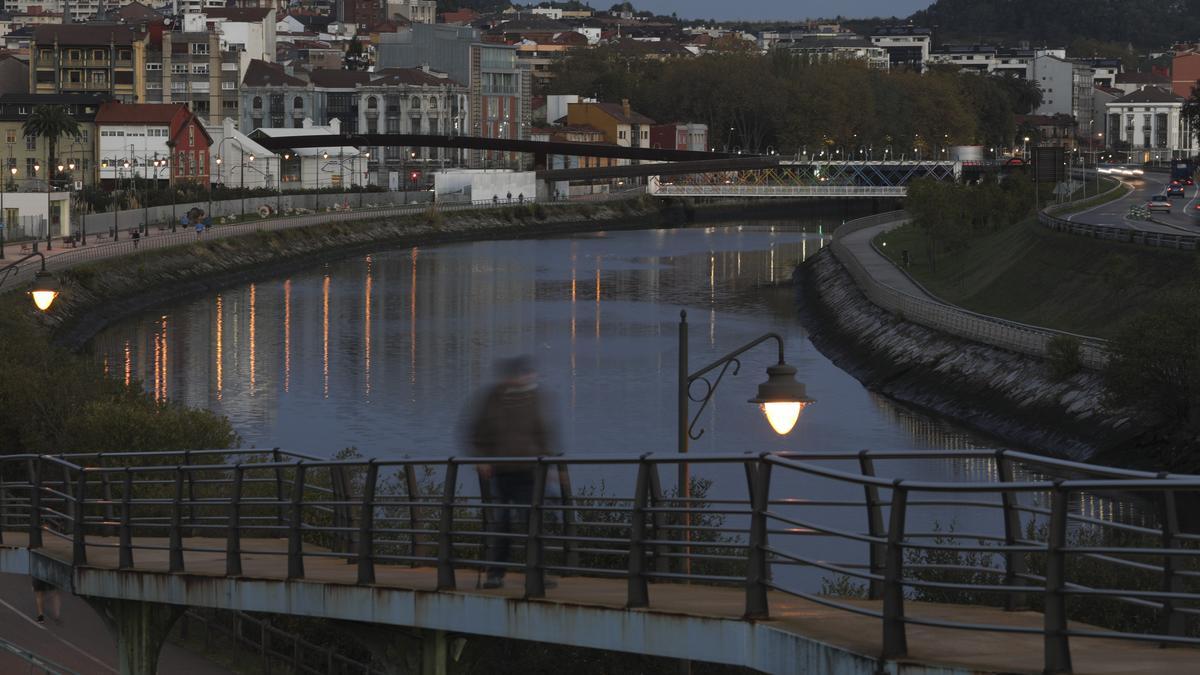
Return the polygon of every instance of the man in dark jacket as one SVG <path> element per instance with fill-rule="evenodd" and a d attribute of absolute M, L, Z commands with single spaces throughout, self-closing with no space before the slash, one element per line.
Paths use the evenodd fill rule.
<path fill-rule="evenodd" d="M 486 392 L 472 417 L 470 428 L 470 441 L 474 455 L 488 457 L 533 457 L 555 454 L 552 445 L 552 430 L 544 410 L 543 396 L 538 388 L 536 372 L 529 357 L 517 357 L 500 363 L 501 381 Z M 483 495 L 491 503 L 528 505 L 532 503 L 534 476 L 532 463 L 477 464 Z M 511 537 L 495 535 L 527 532 L 528 509 L 500 507 L 490 509 L 485 522 L 494 535 L 487 537 L 485 559 L 491 562 L 506 562 L 510 561 Z M 488 567 L 485 588 L 503 587 L 504 566 Z"/>

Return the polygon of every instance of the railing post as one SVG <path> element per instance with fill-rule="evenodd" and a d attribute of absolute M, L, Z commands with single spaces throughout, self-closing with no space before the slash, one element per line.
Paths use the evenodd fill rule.
<path fill-rule="evenodd" d="M 373 550 L 374 503 L 378 470 L 378 466 L 373 457 L 368 462 L 363 488 L 362 499 L 359 522 L 359 533 L 357 550 L 358 584 L 373 584 L 375 580 L 375 574 Z"/>
<path fill-rule="evenodd" d="M 195 489 L 195 471 L 190 469 L 187 473 L 188 495 L 188 520 L 190 528 L 190 536 L 196 536 L 195 527 L 196 494 Z M 184 450 L 184 464 L 190 466 L 190 451 Z"/>
<path fill-rule="evenodd" d="M 563 526 L 562 531 L 565 538 L 563 542 L 564 562 L 567 567 L 578 567 L 579 561 L 578 545 L 574 540 L 577 534 L 576 512 L 571 506 L 573 498 L 573 492 L 569 469 L 566 464 L 559 464 L 557 468 L 560 490 L 561 512 Z"/>
<path fill-rule="evenodd" d="M 872 537 L 877 537 L 881 539 L 886 536 L 884 528 L 880 496 L 878 487 L 868 483 L 864 483 L 864 487 L 868 532 Z M 873 543 L 868 546 L 869 560 L 869 572 L 873 575 L 882 575 L 884 568 L 884 560 L 886 556 L 886 544 L 878 543 Z M 858 454 L 861 475 L 869 477 L 876 476 L 869 450 L 863 449 Z M 878 579 L 870 579 L 868 585 L 868 599 L 877 600 L 882 597 L 883 589 L 882 581 Z"/>
<path fill-rule="evenodd" d="M 439 523 L 437 560 L 437 590 L 454 590 L 456 586 L 455 573 L 453 564 L 455 557 L 452 542 L 451 532 L 453 528 L 454 514 L 454 503 L 458 470 L 458 465 L 453 457 L 448 460 L 444 477 L 443 494 L 441 509 L 441 517 Z"/>
<path fill-rule="evenodd" d="M 882 658 L 887 659 L 901 658 L 907 655 L 906 627 L 904 617 L 904 591 L 903 578 L 904 552 L 903 548 L 908 490 L 902 484 L 902 480 L 896 479 L 893 484 L 887 538 L 883 590 L 883 645 Z"/>
<path fill-rule="evenodd" d="M 282 466 L 276 466 L 274 470 L 275 477 L 276 499 L 276 525 L 281 526 L 285 523 L 284 515 L 285 505 L 287 501 L 284 483 L 283 470 Z M 281 463 L 281 456 L 279 448 L 277 447 L 272 449 L 272 462 L 277 465 Z"/>
<path fill-rule="evenodd" d="M 1062 486 L 1062 480 L 1056 480 L 1051 497 L 1051 512 L 1048 530 L 1045 582 L 1044 617 L 1044 673 L 1068 673 L 1072 671 L 1072 667 L 1067 624 L 1065 586 L 1065 548 L 1067 543 L 1068 493 Z"/>
<path fill-rule="evenodd" d="M 118 568 L 123 569 L 133 568 L 131 509 L 132 485 L 132 477 L 131 468 L 127 466 L 123 472 L 123 481 L 121 505 L 121 517 L 119 529 L 119 559 Z"/>
<path fill-rule="evenodd" d="M 41 456 L 30 459 L 30 474 L 32 478 L 32 488 L 30 496 L 30 507 L 29 530 L 28 536 L 30 549 L 40 548 L 43 546 L 41 520 L 41 497 L 42 485 Z"/>
<path fill-rule="evenodd" d="M 182 466 L 175 466 L 173 502 L 171 507 L 169 539 L 169 572 L 184 572 L 184 559 L 181 533 L 184 486 L 184 470 Z"/>
<path fill-rule="evenodd" d="M 352 519 L 348 514 L 348 508 L 347 503 L 350 498 L 350 491 L 344 467 L 340 466 L 330 466 L 331 487 L 334 494 L 333 521 L 334 527 L 338 528 L 334 535 L 335 543 L 334 550 L 338 552 L 348 552 L 350 537 L 346 530 L 353 525 Z"/>
<path fill-rule="evenodd" d="M 86 486 L 87 478 L 85 469 L 80 467 L 78 471 L 78 477 L 76 481 L 73 515 L 73 549 L 72 556 L 73 566 L 87 565 L 85 522 Z"/>
<path fill-rule="evenodd" d="M 405 485 L 409 504 L 408 508 L 410 536 L 411 548 L 410 553 L 413 558 L 419 557 L 421 553 L 420 542 L 417 532 L 419 528 L 418 508 L 417 504 L 420 500 L 420 489 L 415 473 L 415 466 L 411 464 L 405 464 L 403 468 Z M 418 561 L 414 559 L 411 564 L 414 567 L 418 565 Z"/>
<path fill-rule="evenodd" d="M 232 492 L 230 498 L 227 531 L 226 556 L 226 576 L 242 576 L 242 564 L 240 548 L 240 511 L 244 468 L 240 463 L 233 467 L 233 475 Z"/>
<path fill-rule="evenodd" d="M 306 475 L 306 466 L 301 461 L 296 463 L 289 520 L 288 543 L 288 579 L 302 579 L 304 575 L 302 529 L 303 523 L 302 514 Z"/>
<path fill-rule="evenodd" d="M 747 463 L 746 468 L 751 479 L 749 498 L 752 511 L 749 534 L 749 546 L 747 568 L 745 609 L 744 619 L 766 619 L 769 615 L 768 593 L 770 574 L 769 570 L 767 512 L 769 508 L 769 496 L 771 464 L 761 459 Z"/>
<path fill-rule="evenodd" d="M 630 551 L 628 565 L 628 585 L 626 606 L 630 608 L 647 607 L 649 603 L 648 590 L 648 580 L 645 573 L 646 561 L 646 549 L 644 544 L 646 537 L 646 510 L 650 489 L 650 474 L 653 467 L 646 459 L 647 455 L 643 455 L 638 465 L 631 517 Z"/>
<path fill-rule="evenodd" d="M 543 458 L 539 458 L 534 468 L 534 485 L 528 514 L 525 565 L 525 598 L 541 598 L 545 596 L 544 545 L 542 534 L 543 509 L 547 475 L 549 467 Z"/>
<path fill-rule="evenodd" d="M 1015 547 L 1022 538 L 1021 519 L 1019 508 L 1019 494 L 1009 491 L 1002 491 L 1000 495 L 1004 522 L 1005 547 Z M 1024 553 L 1007 551 L 1003 555 L 1005 562 L 1005 585 L 1018 586 L 1026 582 L 1027 565 Z M 995 458 L 998 480 L 1003 483 L 1010 483 L 1014 481 L 1013 463 L 1004 450 L 998 450 Z M 1011 592 L 1005 594 L 1005 607 L 1008 612 L 1027 608 L 1025 593 Z"/>
<path fill-rule="evenodd" d="M 3 534 L 6 526 L 9 521 L 9 515 L 6 507 L 5 498 L 4 475 L 7 464 L 0 461 L 0 544 L 4 544 L 4 539 Z"/>
<path fill-rule="evenodd" d="M 1177 537 L 1179 529 L 1177 505 L 1174 491 L 1164 491 L 1161 506 L 1162 538 L 1162 548 L 1165 550 L 1179 547 Z M 1171 636 L 1183 636 L 1186 630 L 1185 615 L 1177 611 L 1175 598 L 1164 597 L 1162 601 L 1163 606 L 1160 618 L 1159 633 Z M 1183 577 L 1178 574 L 1179 560 L 1176 555 L 1163 555 L 1163 576 L 1162 589 L 1165 593 L 1180 594 L 1185 592 Z M 1160 474 L 1159 479 L 1165 479 L 1167 474 Z M 1160 646 L 1167 646 L 1167 642 Z"/>
<path fill-rule="evenodd" d="M 663 507 L 663 494 L 660 475 L 657 464 L 652 464 L 648 466 L 649 484 L 649 491 L 648 498 L 651 506 L 656 508 Z M 669 548 L 661 543 L 653 548 L 654 571 L 664 573 L 669 572 L 670 558 L 666 555 Z M 663 540 L 666 532 L 666 514 L 660 511 L 655 511 L 651 517 L 654 539 Z"/>

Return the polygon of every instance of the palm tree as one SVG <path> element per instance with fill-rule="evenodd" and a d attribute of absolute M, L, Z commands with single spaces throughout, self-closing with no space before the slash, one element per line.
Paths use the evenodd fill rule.
<path fill-rule="evenodd" d="M 60 138 L 65 136 L 77 140 L 81 134 L 79 124 L 70 114 L 65 106 L 59 105 L 37 105 L 23 124 L 23 133 L 28 136 L 40 136 L 47 139 L 47 177 L 54 177 L 57 145 Z M 47 179 L 47 192 L 50 191 L 51 181 Z"/>

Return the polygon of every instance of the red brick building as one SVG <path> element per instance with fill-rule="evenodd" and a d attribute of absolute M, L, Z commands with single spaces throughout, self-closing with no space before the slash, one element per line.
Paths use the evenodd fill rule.
<path fill-rule="evenodd" d="M 210 150 L 212 139 L 196 115 L 184 104 L 130 104 L 111 102 L 101 106 L 96 115 L 97 132 L 99 137 L 100 178 L 103 183 L 133 177 L 161 182 L 210 184 Z"/>

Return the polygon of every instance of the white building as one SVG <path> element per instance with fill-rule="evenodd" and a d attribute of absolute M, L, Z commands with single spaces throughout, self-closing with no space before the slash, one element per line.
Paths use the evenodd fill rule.
<path fill-rule="evenodd" d="M 873 45 L 868 39 L 853 34 L 839 33 L 837 34 L 807 34 L 780 40 L 775 43 L 774 48 L 786 50 L 790 53 L 811 62 L 823 62 L 853 60 L 865 61 L 871 68 L 885 71 L 890 69 L 890 57 L 887 50 Z"/>
<path fill-rule="evenodd" d="M 1144 88 L 1111 101 L 1106 107 L 1108 115 L 1106 138 L 1109 147 L 1119 147 L 1127 144 L 1135 159 L 1145 161 L 1191 156 L 1200 152 L 1196 138 L 1182 114 L 1185 100 L 1166 89 L 1152 86 Z"/>
<path fill-rule="evenodd" d="M 227 117 L 223 119 L 221 129 L 209 132 L 213 137 L 210 166 L 213 167 L 212 178 L 214 184 L 230 187 L 265 188 L 276 188 L 280 169 L 280 158 L 256 142 L 251 138 L 237 130 L 235 120 Z"/>
<path fill-rule="evenodd" d="M 368 157 L 353 146 L 341 145 L 340 121 L 334 117 L 327 126 L 315 126 L 311 119 L 305 118 L 302 128 L 261 128 L 251 132 L 251 137 L 268 137 L 322 136 L 328 138 L 328 144 L 318 147 L 296 148 L 280 153 L 284 158 L 282 167 L 283 189 L 344 188 L 357 185 L 364 186 L 368 184 Z"/>
<path fill-rule="evenodd" d="M 869 37 L 873 45 L 884 49 L 889 53 L 891 69 L 906 69 L 923 73 L 930 58 L 931 33 L 929 29 L 910 26 L 887 26 L 876 29 Z"/>
<path fill-rule="evenodd" d="M 563 10 L 559 8 L 535 7 L 530 10 L 533 14 L 543 16 L 552 20 L 561 20 L 563 17 Z"/>
<path fill-rule="evenodd" d="M 413 23 L 419 23 L 432 24 L 436 23 L 437 5 L 436 0 L 388 0 L 386 4 L 387 18 L 392 18 L 398 16 L 402 17 Z"/>
<path fill-rule="evenodd" d="M 1027 71 L 1027 79 L 1036 84 L 1042 92 L 1043 101 L 1033 114 L 1048 116 L 1059 115 L 1068 115 L 1074 118 L 1078 128 L 1086 128 L 1092 118 L 1094 69 L 1088 64 L 1069 61 L 1047 53 L 1041 53 L 1030 62 Z"/>
<path fill-rule="evenodd" d="M 254 58 L 274 63 L 277 43 L 276 35 L 277 26 L 275 9 L 270 7 L 205 9 L 204 13 L 184 15 L 184 32 L 219 31 L 221 48 L 226 49 L 241 46 L 240 68 L 242 73 Z"/>

